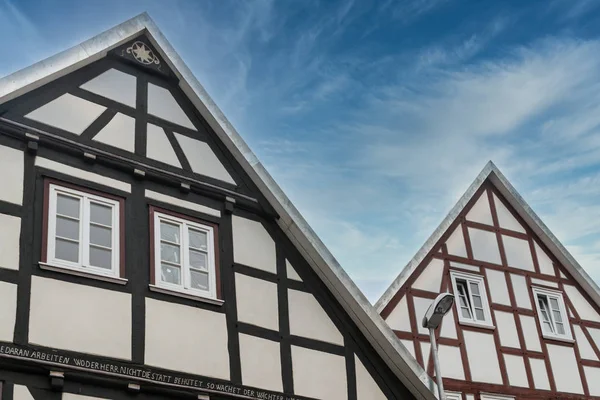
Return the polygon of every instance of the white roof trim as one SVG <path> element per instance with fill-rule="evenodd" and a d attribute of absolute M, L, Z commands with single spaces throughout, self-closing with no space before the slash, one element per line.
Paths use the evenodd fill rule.
<path fill-rule="evenodd" d="M 466 206 L 485 180 L 489 178 L 491 182 L 500 192 L 543 243 L 598 305 L 600 305 L 600 289 L 597 285 L 536 214 L 507 179 L 490 160 L 442 222 L 388 288 L 374 306 L 380 313 L 432 249 Z"/>
<path fill-rule="evenodd" d="M 328 287 L 380 356 L 417 399 L 435 400 L 436 385 L 401 343 L 389 327 L 349 277 L 266 170 L 211 98 L 148 15 L 143 13 L 83 43 L 15 73 L 0 79 L 0 104 L 10 100 L 104 57 L 108 51 L 124 43 L 145 31 L 156 48 L 179 79 L 181 88 L 214 130 L 279 215 L 278 224 L 306 258 L 311 266 Z"/>

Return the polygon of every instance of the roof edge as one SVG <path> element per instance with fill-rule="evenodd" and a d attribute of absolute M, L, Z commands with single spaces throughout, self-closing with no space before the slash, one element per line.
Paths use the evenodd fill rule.
<path fill-rule="evenodd" d="M 394 297 L 418 266 L 425 258 L 442 236 L 449 228 L 487 178 L 494 172 L 499 171 L 491 159 L 484 167 L 465 192 L 438 226 L 422 246 L 386 290 L 375 304 L 375 309 L 380 313 Z"/>
<path fill-rule="evenodd" d="M 429 252 L 466 206 L 469 201 L 485 180 L 489 179 L 543 243 L 581 286 L 597 305 L 600 306 L 600 288 L 550 230 L 493 162 L 489 161 L 441 223 L 414 256 L 375 304 L 377 311 L 381 313 Z"/>
<path fill-rule="evenodd" d="M 138 35 L 146 29 L 146 24 L 151 20 L 148 14 L 144 12 L 77 45 L 56 54 L 15 72 L 0 79 L 0 105 L 80 68 L 103 57 L 114 48 Z"/>
<path fill-rule="evenodd" d="M 107 52 L 146 31 L 152 43 L 179 79 L 179 85 L 262 193 L 280 216 L 278 224 L 307 260 L 386 364 L 416 398 L 430 400 L 436 399 L 436 385 L 426 372 L 414 359 L 356 286 L 261 163 L 177 53 L 148 14 L 145 12 L 80 44 L 0 79 L 0 104 L 10 100 L 95 61 L 105 56 Z"/>

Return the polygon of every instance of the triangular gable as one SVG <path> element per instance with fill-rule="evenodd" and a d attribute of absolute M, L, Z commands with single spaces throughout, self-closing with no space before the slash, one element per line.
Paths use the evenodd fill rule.
<path fill-rule="evenodd" d="M 192 113 L 198 113 L 217 136 L 225 150 L 229 151 L 249 178 L 248 185 L 253 185 L 259 192 L 259 200 L 234 190 L 223 189 L 196 179 L 190 179 L 191 184 L 228 194 L 231 199 L 246 204 L 260 203 L 269 213 L 278 215 L 277 222 L 284 233 L 307 261 L 344 310 L 388 367 L 417 398 L 434 399 L 435 385 L 414 360 L 362 294 L 260 163 L 149 17 L 145 13 L 75 47 L 0 80 L 0 111 L 5 111 L 10 101 L 29 94 L 47 84 L 51 85 L 73 71 L 80 71 L 98 61 L 103 61 L 107 54 L 117 56 L 115 49 L 127 46 L 143 33 L 160 61 L 164 62 L 172 74 L 172 81 L 193 106 Z M 92 129 L 103 123 L 106 130 L 110 121 L 125 110 L 133 101 L 131 95 L 121 96 L 113 91 L 103 92 L 92 79 L 108 79 L 97 73 L 78 83 L 76 96 L 88 102 L 102 96 L 122 105 L 101 112 L 99 117 L 84 119 L 77 127 L 68 127 L 76 132 L 64 130 L 56 138 L 78 135 L 85 140 L 98 142 L 117 147 L 126 145 L 115 139 L 110 131 L 91 135 Z M 177 111 L 170 110 L 170 117 L 164 119 L 153 114 L 164 111 L 154 107 L 148 109 L 149 113 L 162 120 L 173 125 L 161 126 L 177 156 L 181 160 L 182 151 L 175 133 L 186 134 L 185 129 L 193 130 Z M 158 91 L 164 109 L 169 109 L 174 103 Z M 47 94 L 46 102 L 39 104 L 38 108 L 57 98 L 56 93 Z M 0 124 L 10 124 L 10 120 L 0 112 Z M 44 129 L 29 129 L 30 132 L 44 136 Z M 140 142 L 136 140 L 134 146 L 136 152 L 142 152 Z M 10 126 L 21 129 L 27 125 L 17 123 Z M 63 129 L 52 125 L 50 129 Z M 197 130 L 202 127 L 192 123 Z M 34 109 L 22 110 L 31 113 Z M 136 105 L 140 100 L 136 95 Z"/>
<path fill-rule="evenodd" d="M 512 264 L 524 270 L 532 270 L 533 266 L 542 274 L 554 275 L 567 280 L 570 275 L 596 305 L 600 305 L 600 288 L 596 284 L 539 218 L 494 164 L 490 161 L 435 231 L 376 303 L 377 310 L 381 312 L 386 308 L 392 299 L 405 285 L 425 259 L 435 252 L 441 252 L 440 243 L 445 243 L 449 253 L 462 257 L 468 252 L 474 252 L 473 248 L 468 249 L 464 241 L 464 234 L 469 234 L 471 245 L 474 241 L 481 244 L 472 258 L 485 262 L 501 261 L 498 246 L 489 240 L 491 230 L 485 221 L 489 223 L 490 217 L 485 213 L 492 213 L 488 206 L 493 202 L 499 227 L 510 233 L 503 240 L 503 244 L 507 247 L 508 251 L 506 256 Z M 526 247 L 524 240 L 526 229 L 537 238 L 530 244 L 533 248 L 529 254 L 523 251 Z M 481 196 L 485 189 L 489 189 L 488 200 Z M 466 224 L 458 225 L 457 220 L 464 216 Z M 482 227 L 477 224 L 487 225 L 487 229 L 476 229 Z M 555 264 L 560 267 L 555 273 Z"/>
<path fill-rule="evenodd" d="M 487 296 L 492 330 L 469 328 L 468 323 L 456 321 L 456 308 L 443 320 L 442 328 L 435 332 L 440 344 L 440 362 L 446 378 L 491 384 L 501 384 L 536 389 L 539 383 L 530 381 L 527 375 L 542 373 L 537 363 L 516 354 L 522 348 L 540 353 L 549 360 L 554 370 L 563 358 L 568 362 L 578 360 L 568 367 L 577 369 L 580 360 L 589 360 L 582 371 L 595 367 L 600 354 L 596 336 L 600 325 L 600 307 L 594 300 L 598 295 L 593 281 L 575 265 L 563 263 L 572 256 L 567 253 L 503 177 L 494 165 L 490 163 L 413 260 L 408 265 L 377 303 L 377 308 L 401 340 L 412 343 L 417 361 L 433 376 L 433 366 L 430 359 L 428 331 L 421 327 L 421 318 L 438 293 L 445 291 L 457 293 L 450 280 L 453 275 L 481 280 Z M 541 343 L 538 328 L 536 304 L 530 287 L 561 293 L 578 348 L 577 353 Z M 587 385 L 584 380 L 573 385 L 569 383 L 575 375 L 582 377 L 584 372 L 568 377 L 549 370 L 554 378 L 551 390 L 584 393 L 578 384 Z M 454 382 L 453 389 L 461 387 L 459 383 Z"/>

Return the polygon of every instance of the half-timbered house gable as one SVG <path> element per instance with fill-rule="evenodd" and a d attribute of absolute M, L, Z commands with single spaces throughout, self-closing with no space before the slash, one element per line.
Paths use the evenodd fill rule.
<path fill-rule="evenodd" d="M 145 13 L 76 47 L 0 80 L 0 167 L 4 172 L 0 194 L 0 379 L 3 400 L 40 399 L 130 398 L 132 392 L 140 399 L 168 398 L 326 400 L 435 399 L 432 381 L 407 352 L 284 195 Z"/>
<path fill-rule="evenodd" d="M 29 127 L 37 128 L 90 147 L 137 160 L 156 167 L 184 175 L 205 182 L 246 193 L 250 190 L 238 176 L 231 162 L 219 146 L 217 138 L 179 87 L 177 78 L 170 70 L 167 64 L 151 44 L 147 35 L 143 34 L 112 50 L 103 58 L 80 69 L 0 106 L 0 111 L 6 118 Z"/>
<path fill-rule="evenodd" d="M 599 398 L 600 392 L 597 379 L 600 375 L 600 318 L 597 287 L 525 203 L 494 165 L 490 162 L 435 233 L 377 303 L 377 308 L 401 341 L 432 377 L 434 373 L 428 331 L 420 325 L 422 318 L 433 299 L 441 292 L 454 292 L 455 306 L 445 317 L 437 333 L 441 369 L 447 390 L 454 391 L 456 398 L 468 399 L 483 393 L 493 393 L 519 399 L 544 398 Z"/>

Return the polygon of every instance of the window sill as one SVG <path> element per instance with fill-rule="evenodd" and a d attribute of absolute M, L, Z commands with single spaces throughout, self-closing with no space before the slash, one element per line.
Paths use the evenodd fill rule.
<path fill-rule="evenodd" d="M 128 282 L 128 280 L 123 278 L 104 275 L 98 274 L 91 272 L 86 272 L 64 267 L 50 264 L 42 262 L 38 262 L 41 269 L 73 275 L 91 279 L 99 280 L 122 285 L 126 285 Z"/>
<path fill-rule="evenodd" d="M 193 300 L 207 303 L 220 306 L 224 304 L 224 301 L 219 299 L 214 299 L 200 296 L 170 289 L 164 288 L 151 284 L 149 286 L 150 291 L 166 294 Z"/>
<path fill-rule="evenodd" d="M 467 321 L 460 321 L 459 319 L 459 325 L 461 325 L 471 327 L 484 329 L 488 330 L 493 331 L 497 328 L 496 327 L 492 325 L 480 323 L 471 322 Z"/>
<path fill-rule="evenodd" d="M 568 344 L 574 344 L 575 342 L 575 340 L 567 337 L 563 338 L 554 336 L 551 336 L 546 334 L 542 334 L 543 339 L 551 341 L 555 341 Z"/>

